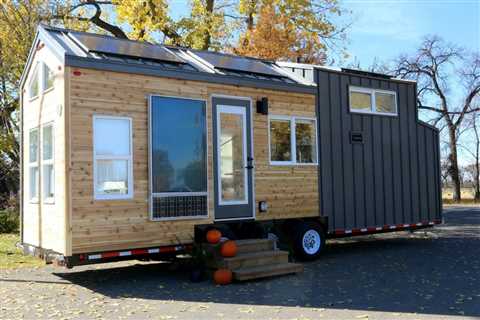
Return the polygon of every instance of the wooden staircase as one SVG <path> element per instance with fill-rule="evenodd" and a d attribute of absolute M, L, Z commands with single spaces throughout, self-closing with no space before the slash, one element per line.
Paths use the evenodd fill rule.
<path fill-rule="evenodd" d="M 220 245 L 205 244 L 206 251 L 210 253 L 210 259 L 208 259 L 207 265 L 212 268 L 225 268 L 231 270 L 233 274 L 233 278 L 238 281 L 242 281 L 274 276 L 303 272 L 303 265 L 295 263 L 288 262 L 288 252 L 275 249 L 275 245 L 273 240 L 265 239 L 247 239 L 245 240 L 235 240 L 239 251 L 235 257 L 225 258 L 220 255 Z"/>

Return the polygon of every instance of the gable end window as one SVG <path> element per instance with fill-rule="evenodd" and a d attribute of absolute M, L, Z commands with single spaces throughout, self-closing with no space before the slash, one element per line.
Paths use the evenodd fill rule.
<path fill-rule="evenodd" d="M 30 80 L 28 91 L 28 97 L 31 99 L 37 98 L 40 92 L 39 79 L 39 63 L 37 63 L 34 68 L 31 79 Z"/>
<path fill-rule="evenodd" d="M 281 116 L 270 116 L 269 121 L 269 129 L 270 163 L 274 165 L 294 165 L 317 164 L 317 138 L 316 119 L 312 118 Z"/>
<path fill-rule="evenodd" d="M 396 92 L 394 91 L 383 90 L 352 86 L 349 89 L 349 97 L 350 111 L 354 113 L 361 113 L 383 115 L 394 116 L 398 115 L 397 106 Z"/>
<path fill-rule="evenodd" d="M 44 92 L 53 88 L 54 84 L 54 74 L 50 68 L 44 63 L 43 66 L 44 66 L 43 71 L 43 77 L 42 75 L 43 83 L 43 90 Z"/>
<path fill-rule="evenodd" d="M 94 142 L 94 196 L 96 200 L 121 199 L 129 199 L 133 197 L 133 180 L 132 157 L 132 122 L 131 118 L 124 117 L 102 116 L 94 116 L 93 120 Z"/>
<path fill-rule="evenodd" d="M 28 88 L 28 97 L 32 100 L 38 97 L 40 93 L 44 93 L 54 87 L 55 76 L 53 72 L 45 63 L 41 62 L 37 62 L 34 67 L 32 75 Z"/>

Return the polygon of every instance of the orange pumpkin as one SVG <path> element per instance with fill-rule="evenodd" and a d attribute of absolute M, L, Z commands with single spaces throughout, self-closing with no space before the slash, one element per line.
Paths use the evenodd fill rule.
<path fill-rule="evenodd" d="M 222 235 L 220 231 L 216 229 L 212 229 L 208 231 L 206 235 L 207 242 L 211 244 L 215 244 L 219 242 L 221 238 Z"/>
<path fill-rule="evenodd" d="M 234 257 L 237 253 L 238 249 L 236 244 L 235 242 L 231 240 L 227 240 L 222 244 L 220 252 L 223 257 Z"/>
<path fill-rule="evenodd" d="M 230 270 L 226 269 L 219 269 L 215 271 L 213 276 L 214 280 L 215 283 L 221 285 L 226 285 L 232 282 L 232 273 Z"/>

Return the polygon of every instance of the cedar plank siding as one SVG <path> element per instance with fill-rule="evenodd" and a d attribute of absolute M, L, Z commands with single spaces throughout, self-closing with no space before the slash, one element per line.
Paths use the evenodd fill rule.
<path fill-rule="evenodd" d="M 211 94 L 247 97 L 252 99 L 253 143 L 255 163 L 254 184 L 254 198 L 256 202 L 264 200 L 270 205 L 267 213 L 256 212 L 256 220 L 262 220 L 314 216 L 319 216 L 318 167 L 310 165 L 280 166 L 269 166 L 268 133 L 268 116 L 255 113 L 255 102 L 262 97 L 269 97 L 269 115 L 288 115 L 316 117 L 315 95 L 249 88 L 173 79 L 68 67 L 67 90 L 70 94 L 70 131 L 71 225 L 72 254 L 77 253 L 175 244 L 192 242 L 194 225 L 213 222 L 212 114 Z M 208 201 L 209 219 L 199 219 L 168 221 L 150 221 L 148 203 L 148 104 L 147 97 L 151 94 L 207 100 L 208 172 Z M 94 114 L 133 117 L 133 158 L 134 198 L 130 200 L 93 200 L 93 146 L 92 127 Z M 80 77 L 72 75 L 73 70 L 81 71 Z"/>

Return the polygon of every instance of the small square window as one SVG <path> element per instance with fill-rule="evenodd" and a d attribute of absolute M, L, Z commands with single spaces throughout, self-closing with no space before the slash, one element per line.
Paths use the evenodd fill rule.
<path fill-rule="evenodd" d="M 395 94 L 382 92 L 376 92 L 375 95 L 375 99 L 376 111 L 382 113 L 392 113 L 392 114 L 396 113 L 396 111 Z"/>
<path fill-rule="evenodd" d="M 272 165 L 294 165 L 317 164 L 317 157 L 316 120 L 313 118 L 307 118 L 292 116 L 273 116 L 269 119 L 270 129 L 269 133 L 270 145 L 270 161 Z"/>
<path fill-rule="evenodd" d="M 361 111 L 372 111 L 372 98 L 370 93 L 363 92 L 351 91 L 350 94 L 350 107 L 352 110 Z"/>

